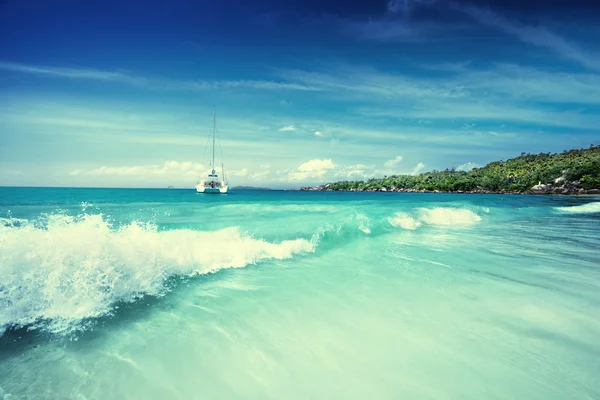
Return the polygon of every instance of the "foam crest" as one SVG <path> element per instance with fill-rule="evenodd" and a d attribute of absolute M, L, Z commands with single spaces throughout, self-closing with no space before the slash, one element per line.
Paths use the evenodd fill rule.
<path fill-rule="evenodd" d="M 472 211 L 467 209 L 447 208 L 435 208 L 431 209 L 423 208 L 419 210 L 420 218 L 424 223 L 432 225 L 461 226 L 477 224 L 481 219 L 481 217 Z"/>
<path fill-rule="evenodd" d="M 371 221 L 369 217 L 363 214 L 359 213 L 357 213 L 354 218 L 359 229 L 360 230 L 364 233 L 369 234 L 371 233 Z"/>
<path fill-rule="evenodd" d="M 144 295 L 162 295 L 167 291 L 166 280 L 174 276 L 190 276 L 209 273 L 225 268 L 238 268 L 267 259 L 284 259 L 315 250 L 315 246 L 305 239 L 288 240 L 277 243 L 271 243 L 242 234 L 237 228 L 229 228 L 213 232 L 186 230 L 159 231 L 154 224 L 136 222 L 116 228 L 101 215 L 84 215 L 76 217 L 63 215 L 51 215 L 42 220 L 34 221 L 3 219 L 0 224 L 0 335 L 10 326 L 26 326 L 45 329 L 53 333 L 65 334 L 85 328 L 85 321 L 111 313 L 116 303 L 133 301 Z"/>
<path fill-rule="evenodd" d="M 388 219 L 391 225 L 397 227 L 408 230 L 415 230 L 420 227 L 422 223 L 414 218 L 408 213 L 401 212 L 396 214 Z"/>
<path fill-rule="evenodd" d="M 555 207 L 555 209 L 563 213 L 577 214 L 600 213 L 600 202 L 593 202 L 586 204 L 577 206 L 561 207 Z"/>
<path fill-rule="evenodd" d="M 416 213 L 412 214 L 405 212 L 399 212 L 387 219 L 392 226 L 408 230 L 415 230 L 424 224 L 443 226 L 466 226 L 473 225 L 481 221 L 481 217 L 469 209 L 449 208 L 421 208 L 416 210 Z"/>

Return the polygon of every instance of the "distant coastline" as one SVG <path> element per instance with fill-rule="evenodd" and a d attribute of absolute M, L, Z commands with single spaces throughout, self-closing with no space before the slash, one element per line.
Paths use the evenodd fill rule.
<path fill-rule="evenodd" d="M 264 191 L 270 191 L 273 189 L 260 187 L 244 186 L 237 186 L 235 187 L 234 187 L 230 190 L 245 190 Z"/>
<path fill-rule="evenodd" d="M 500 194 L 552 194 L 569 195 L 600 194 L 600 146 L 591 145 L 588 149 L 576 149 L 558 153 L 522 154 L 518 157 L 504 161 L 495 161 L 481 168 L 476 168 L 470 171 L 458 171 L 454 170 L 434 171 L 413 175 L 397 175 L 374 178 L 364 181 L 343 181 L 333 182 L 313 187 L 300 187 L 300 191 L 328 191 L 373 192 L 430 193 Z"/>

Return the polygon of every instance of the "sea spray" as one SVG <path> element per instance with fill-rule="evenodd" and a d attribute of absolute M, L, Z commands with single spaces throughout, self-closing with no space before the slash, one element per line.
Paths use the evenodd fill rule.
<path fill-rule="evenodd" d="M 101 214 L 80 216 L 50 215 L 41 226 L 39 221 L 25 222 L 21 220 L 4 219 L 0 227 L 0 334 L 10 326 L 40 327 L 54 333 L 66 333 L 83 328 L 78 322 L 110 313 L 114 304 L 120 301 L 132 301 L 144 295 L 161 295 L 166 291 L 165 280 L 174 276 L 189 276 L 214 272 L 224 268 L 239 268 L 265 260 L 289 258 L 297 254 L 314 251 L 314 245 L 304 239 L 286 240 L 279 243 L 271 243 L 242 234 L 237 228 L 228 228 L 213 232 L 186 230 L 159 231 L 155 224 L 135 222 L 115 228 Z"/>
<path fill-rule="evenodd" d="M 600 202 L 592 202 L 586 204 L 575 206 L 555 207 L 556 210 L 562 213 L 569 214 L 585 214 L 600 213 Z"/>
<path fill-rule="evenodd" d="M 466 226 L 473 225 L 481 221 L 481 217 L 471 210 L 467 209 L 449 208 L 436 207 L 438 208 L 420 208 L 415 210 L 413 215 L 406 212 L 399 212 L 388 218 L 389 223 L 393 226 L 408 230 L 415 230 L 425 224 L 429 225 L 446 226 L 451 227 Z"/>
<path fill-rule="evenodd" d="M 422 222 L 417 220 L 409 214 L 405 212 L 398 212 L 393 216 L 388 219 L 391 225 L 397 227 L 408 230 L 415 230 L 421 226 Z"/>

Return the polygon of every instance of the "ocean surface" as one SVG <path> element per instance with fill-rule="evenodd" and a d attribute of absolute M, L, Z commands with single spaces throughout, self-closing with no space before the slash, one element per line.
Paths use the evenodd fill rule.
<path fill-rule="evenodd" d="M 307 192 L 287 191 L 233 191 L 227 196 L 198 195 L 191 190 L 0 188 L 0 399 L 564 399 L 600 399 L 600 197 Z"/>

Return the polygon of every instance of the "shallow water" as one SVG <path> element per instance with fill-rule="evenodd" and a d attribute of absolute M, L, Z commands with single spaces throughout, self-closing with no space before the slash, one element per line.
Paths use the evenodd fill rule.
<path fill-rule="evenodd" d="M 0 397 L 45 399 L 185 399 L 246 398 L 251 399 L 362 398 L 551 399 L 600 398 L 600 230 L 600 197 L 297 192 L 233 192 L 226 196 L 197 195 L 191 190 L 80 189 L 0 188 Z"/>

